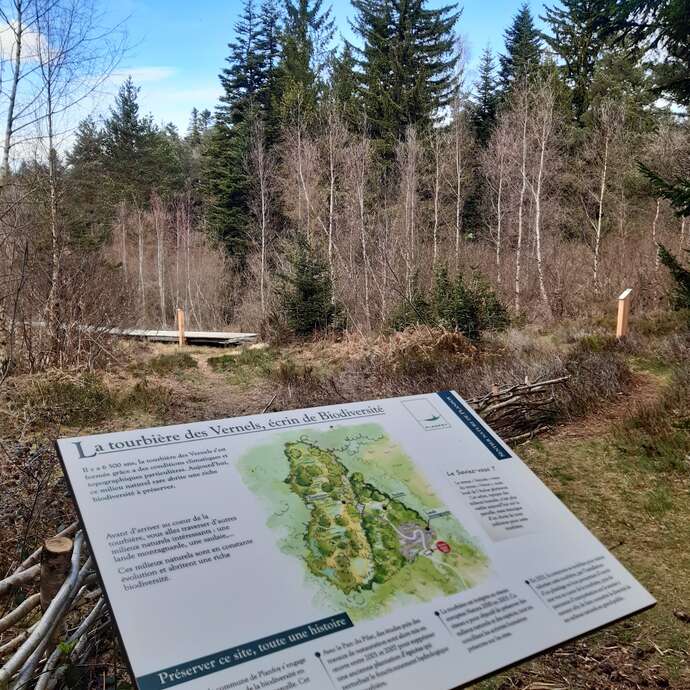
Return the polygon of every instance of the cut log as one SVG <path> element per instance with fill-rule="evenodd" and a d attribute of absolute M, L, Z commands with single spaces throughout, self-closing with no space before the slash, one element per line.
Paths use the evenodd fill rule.
<path fill-rule="evenodd" d="M 67 537 L 53 537 L 45 540 L 42 551 L 41 558 L 40 593 L 42 610 L 46 611 L 48 607 L 65 580 L 70 570 L 70 564 L 73 547 L 73 541 Z"/>

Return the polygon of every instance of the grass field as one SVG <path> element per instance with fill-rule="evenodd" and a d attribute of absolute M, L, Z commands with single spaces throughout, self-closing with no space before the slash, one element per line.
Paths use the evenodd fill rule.
<path fill-rule="evenodd" d="M 236 352 L 158 345 L 125 345 L 107 370 L 88 374 L 57 372 L 7 379 L 0 407 L 0 431 L 3 451 L 0 455 L 0 570 L 6 572 L 17 558 L 73 518 L 73 510 L 50 443 L 58 436 L 222 417 L 455 387 L 467 397 L 490 388 L 490 382 L 505 385 L 565 371 L 571 373 L 570 387 L 557 398 L 547 432 L 517 447 L 519 455 L 573 512 L 659 600 L 654 609 L 572 643 L 476 686 L 482 690 L 516 688 L 537 690 L 665 687 L 686 690 L 690 687 L 690 342 L 685 323 L 662 318 L 633 322 L 635 336 L 622 346 L 605 336 L 610 324 L 571 324 L 567 330 L 514 331 L 476 346 L 443 337 L 430 345 L 419 334 L 385 340 L 324 342 Z M 128 682 L 113 646 L 88 673 L 107 673 Z"/>

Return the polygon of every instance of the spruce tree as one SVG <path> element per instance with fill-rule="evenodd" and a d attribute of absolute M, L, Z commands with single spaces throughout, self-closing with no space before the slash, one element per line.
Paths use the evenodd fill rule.
<path fill-rule="evenodd" d="M 209 109 L 205 109 L 200 112 L 199 117 L 199 127 L 202 134 L 208 130 L 211 126 L 213 119 L 212 113 Z"/>
<path fill-rule="evenodd" d="M 334 32 L 334 24 L 331 7 L 324 8 L 323 0 L 285 0 L 285 19 L 282 37 L 282 54 L 280 91 L 284 120 L 289 119 L 299 103 L 300 112 L 314 112 L 322 84 L 321 78 L 330 56 L 329 48 Z"/>
<path fill-rule="evenodd" d="M 281 44 L 280 46 L 281 18 L 280 10 L 272 0 L 264 0 L 259 11 L 259 26 L 255 49 L 261 54 L 262 75 L 257 97 L 257 101 L 262 113 L 266 140 L 269 145 L 273 144 L 278 138 L 279 120 L 277 97 L 279 90 Z"/>
<path fill-rule="evenodd" d="M 658 248 L 660 261 L 669 271 L 674 282 L 672 296 L 672 308 L 680 310 L 690 310 L 690 270 L 683 267 L 679 260 L 668 251 L 663 245 L 659 245 Z"/>
<path fill-rule="evenodd" d="M 298 236 L 290 258 L 290 273 L 279 274 L 276 290 L 281 314 L 291 331 L 298 336 L 306 336 L 328 328 L 338 328 L 342 316 L 334 298 L 332 281 L 328 265 L 303 236 Z"/>
<path fill-rule="evenodd" d="M 249 217 L 250 182 L 246 168 L 249 149 L 249 136 L 252 118 L 272 116 L 273 100 L 271 91 L 274 87 L 278 48 L 277 35 L 278 15 L 265 3 L 258 12 L 254 0 L 245 0 L 244 8 L 234 28 L 234 38 L 229 44 L 230 53 L 220 77 L 223 93 L 216 111 L 215 123 L 205 142 L 203 154 L 203 188 L 207 203 L 207 217 L 212 235 L 224 244 L 230 256 L 242 264 L 246 254 Z M 275 132 L 275 123 L 272 118 L 270 131 Z"/>
<path fill-rule="evenodd" d="M 203 153 L 203 181 L 202 185 L 207 207 L 207 219 L 210 232 L 215 239 L 222 243 L 230 257 L 241 265 L 245 260 L 248 243 L 249 205 L 250 183 L 246 168 L 246 158 L 249 147 L 249 124 L 243 121 L 231 126 L 220 120 L 211 129 L 206 140 Z"/>
<path fill-rule="evenodd" d="M 500 82 L 503 93 L 507 93 L 515 82 L 532 76 L 540 65 L 542 54 L 542 46 L 541 35 L 534 24 L 534 20 L 527 3 L 523 3 L 510 26 L 504 33 L 506 54 L 500 56 Z"/>
<path fill-rule="evenodd" d="M 662 49 L 664 57 L 663 61 L 655 65 L 656 86 L 659 92 L 668 95 L 681 105 L 690 106 L 690 11 L 688 0 L 606 0 L 606 9 L 600 18 L 599 27 L 605 36 L 614 38 L 618 43 L 626 40 L 633 45 L 641 45 L 648 50 Z"/>
<path fill-rule="evenodd" d="M 352 45 L 346 42 L 341 51 L 340 55 L 334 55 L 331 66 L 330 89 L 332 95 L 341 106 L 347 122 L 354 126 L 360 119 L 360 101 L 358 87 L 358 80 L 355 68 L 355 62 Z"/>
<path fill-rule="evenodd" d="M 597 63 L 605 46 L 598 29 L 601 16 L 605 12 L 607 0 L 560 0 L 562 6 L 546 7 L 543 19 L 550 27 L 550 34 L 544 34 L 544 40 L 563 63 L 560 69 L 571 92 L 574 118 L 579 124 L 590 106 L 590 91 Z"/>
<path fill-rule="evenodd" d="M 129 199 L 141 206 L 147 204 L 159 174 L 157 163 L 153 154 L 155 129 L 150 117 L 140 116 L 138 100 L 139 89 L 129 76 L 116 95 L 115 104 L 104 124 L 104 145 L 105 159 L 104 163 L 108 173 L 106 182 L 110 188 L 112 197 L 118 199 Z"/>
<path fill-rule="evenodd" d="M 234 27 L 234 40 L 227 45 L 231 52 L 226 59 L 227 65 L 219 76 L 223 92 L 217 112 L 218 119 L 228 125 L 239 123 L 245 118 L 247 110 L 254 105 L 262 87 L 265 70 L 263 56 L 258 49 L 259 35 L 259 19 L 254 0 L 245 0 L 243 11 Z"/>
<path fill-rule="evenodd" d="M 96 245 L 104 242 L 108 235 L 108 226 L 111 215 L 111 206 L 104 183 L 105 171 L 104 137 L 93 118 L 87 118 L 79 124 L 76 132 L 74 145 L 67 155 L 68 173 L 67 177 L 69 225 L 71 241 L 82 245 Z"/>
<path fill-rule="evenodd" d="M 194 148 L 198 147 L 201 142 L 201 133 L 199 121 L 199 112 L 195 106 L 191 112 L 187 135 L 187 139 L 190 145 Z"/>
<path fill-rule="evenodd" d="M 494 59 L 491 49 L 488 45 L 483 51 L 479 67 L 479 76 L 476 86 L 476 93 L 472 116 L 472 120 L 478 141 L 482 146 L 486 146 L 496 123 L 498 102 L 498 90 L 494 72 L 495 68 Z"/>
<path fill-rule="evenodd" d="M 352 25 L 362 42 L 357 61 L 368 124 L 375 138 L 382 140 L 389 153 L 398 141 L 402 140 L 408 126 L 413 125 L 422 130 L 430 128 L 442 108 L 451 102 L 457 86 L 454 70 L 457 64 L 454 29 L 460 13 L 456 4 L 431 9 L 427 0 L 352 0 L 356 15 Z"/>

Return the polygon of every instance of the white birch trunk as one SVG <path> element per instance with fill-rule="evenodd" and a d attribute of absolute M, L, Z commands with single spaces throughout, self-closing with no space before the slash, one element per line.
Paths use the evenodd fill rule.
<path fill-rule="evenodd" d="M 160 312 L 161 323 L 164 328 L 166 324 L 166 305 L 164 281 L 164 258 L 163 231 L 160 214 L 160 209 L 154 208 L 154 219 L 156 238 L 157 270 L 157 279 L 159 292 Z"/>
<path fill-rule="evenodd" d="M 502 203 L 503 189 L 505 169 L 504 162 L 504 154 L 501 152 L 499 163 L 499 176 L 497 192 L 497 214 L 496 237 L 496 251 L 495 255 L 497 278 L 497 284 L 501 286 L 501 260 L 502 238 L 502 214 L 503 216 Z"/>
<path fill-rule="evenodd" d="M 141 310 L 142 325 L 146 326 L 146 300 L 144 274 L 144 239 L 142 215 L 140 209 L 137 210 L 138 226 L 138 262 L 139 280 L 141 304 Z"/>
<path fill-rule="evenodd" d="M 657 197 L 656 202 L 655 214 L 654 216 L 652 226 L 652 239 L 654 247 L 655 257 L 655 271 L 659 268 L 660 261 L 660 257 L 657 240 L 658 219 L 660 214 L 660 209 L 661 199 Z"/>
<path fill-rule="evenodd" d="M 521 288 L 521 257 L 523 241 L 524 207 L 524 201 L 527 184 L 527 174 L 526 170 L 527 154 L 527 111 L 523 112 L 522 147 L 521 172 L 522 180 L 519 199 L 518 214 L 518 232 L 516 248 L 516 263 L 514 287 L 514 304 L 515 312 L 519 313 L 520 308 Z"/>
<path fill-rule="evenodd" d="M 602 165 L 602 171 L 600 188 L 598 200 L 598 211 L 597 220 L 595 228 L 595 245 L 594 254 L 593 277 L 595 289 L 598 285 L 600 251 L 602 231 L 604 200 L 606 191 L 608 164 L 609 142 L 609 137 L 606 135 L 604 147 L 604 155 Z"/>
<path fill-rule="evenodd" d="M 437 263 L 438 251 L 439 207 L 440 179 L 440 159 L 441 155 L 439 135 L 435 135 L 433 151 L 435 161 L 434 189 L 434 209 L 433 232 L 433 254 L 432 265 L 435 269 Z"/>
<path fill-rule="evenodd" d="M 3 185 L 9 176 L 10 170 L 10 151 L 12 144 L 12 138 L 14 131 L 14 124 L 16 99 L 21 70 L 22 53 L 23 25 L 24 21 L 23 16 L 24 0 L 16 0 L 15 6 L 17 11 L 16 16 L 16 28 L 12 30 L 15 42 L 14 58 L 12 80 L 7 107 L 5 133 L 4 140 L 2 164 L 0 171 L 0 183 Z"/>
<path fill-rule="evenodd" d="M 549 300 L 545 285 L 543 265 L 541 229 L 541 203 L 542 187 L 544 171 L 545 155 L 548 138 L 550 134 L 550 122 L 552 114 L 550 110 L 544 117 L 541 134 L 539 167 L 538 165 L 536 188 L 534 189 L 535 213 L 534 227 L 535 235 L 537 267 L 540 292 L 542 301 L 546 307 L 550 310 Z"/>

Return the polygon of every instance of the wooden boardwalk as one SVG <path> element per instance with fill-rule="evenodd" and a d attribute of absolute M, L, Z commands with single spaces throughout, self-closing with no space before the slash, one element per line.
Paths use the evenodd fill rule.
<path fill-rule="evenodd" d="M 184 335 L 188 344 L 195 345 L 229 346 L 255 343 L 259 337 L 254 333 L 224 332 L 220 331 L 189 331 L 185 330 Z M 117 337 L 146 340 L 154 342 L 177 342 L 180 334 L 177 330 L 118 329 L 120 328 L 113 328 L 106 331 L 109 335 Z"/>

